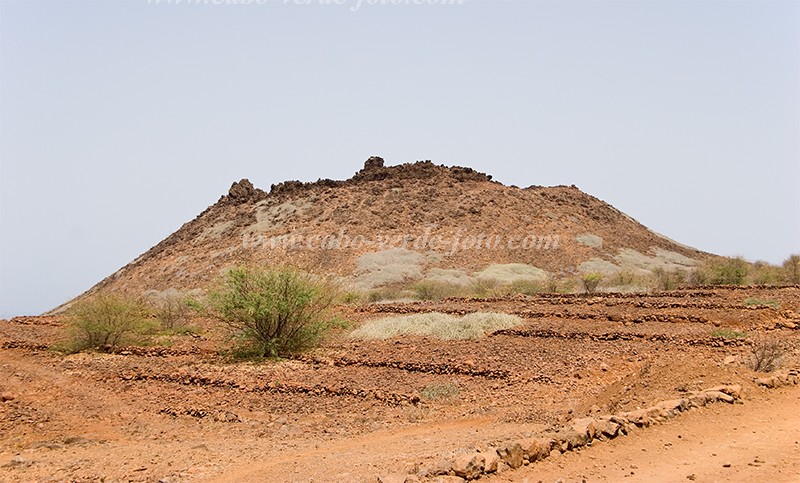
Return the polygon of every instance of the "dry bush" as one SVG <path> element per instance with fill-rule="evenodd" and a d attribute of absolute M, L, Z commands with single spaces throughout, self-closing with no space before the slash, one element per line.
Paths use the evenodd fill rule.
<path fill-rule="evenodd" d="M 768 263 L 764 261 L 757 261 L 752 264 L 750 272 L 750 282 L 757 285 L 779 285 L 785 277 L 782 268 Z"/>
<path fill-rule="evenodd" d="M 655 285 L 658 290 L 667 291 L 677 289 L 687 278 L 686 273 L 680 270 L 668 271 L 660 267 L 653 270 L 653 274 Z"/>
<path fill-rule="evenodd" d="M 480 277 L 473 280 L 467 288 L 467 293 L 478 298 L 484 298 L 493 296 L 500 285 L 496 279 L 490 278 L 484 278 Z"/>
<path fill-rule="evenodd" d="M 417 283 L 413 287 L 416 298 L 422 300 L 438 300 L 449 297 L 454 297 L 460 295 L 463 291 L 463 287 L 459 285 L 445 282 L 425 280 Z"/>
<path fill-rule="evenodd" d="M 421 398 L 429 401 L 444 400 L 453 398 L 459 395 L 460 391 L 459 386 L 454 382 L 435 382 L 437 383 L 432 383 L 425 386 L 420 393 Z"/>
<path fill-rule="evenodd" d="M 401 287 L 394 285 L 375 289 L 368 292 L 366 296 L 367 302 L 372 303 L 387 301 L 394 301 L 406 298 L 406 293 Z"/>
<path fill-rule="evenodd" d="M 543 281 L 525 280 L 518 280 L 511 283 L 509 288 L 510 292 L 516 294 L 533 295 L 547 291 L 547 280 Z"/>
<path fill-rule="evenodd" d="M 800 284 L 800 255 L 794 254 L 790 256 L 783 262 L 782 267 L 784 271 L 785 281 L 790 284 Z"/>
<path fill-rule="evenodd" d="M 187 319 L 190 313 L 190 309 L 189 298 L 181 292 L 175 289 L 169 289 L 162 292 L 155 291 L 151 291 L 145 294 L 148 305 L 160 324 L 162 329 L 172 330 L 185 325 Z"/>
<path fill-rule="evenodd" d="M 434 312 L 390 317 L 367 321 L 360 327 L 351 333 L 351 337 L 362 339 L 385 339 L 405 335 L 412 335 L 436 338 L 443 340 L 454 340 L 473 339 L 482 337 L 487 333 L 520 325 L 522 321 L 519 317 L 511 315 L 498 313 L 474 313 L 459 317 L 447 314 Z"/>
<path fill-rule="evenodd" d="M 751 348 L 751 368 L 757 372 L 772 372 L 780 366 L 785 352 L 783 346 L 778 338 L 770 337 L 772 338 L 762 338 L 755 341 Z"/>
<path fill-rule="evenodd" d="M 544 287 L 546 292 L 551 293 L 557 293 L 559 289 L 559 280 L 554 277 L 548 277 L 544 282 Z"/>
<path fill-rule="evenodd" d="M 610 281 L 612 285 L 625 287 L 635 285 L 638 281 L 635 273 L 629 270 L 621 270 L 616 272 Z"/>
<path fill-rule="evenodd" d="M 581 277 L 582 284 L 584 289 L 587 294 L 591 294 L 595 293 L 599 285 L 603 278 L 603 275 L 599 273 L 586 273 Z"/>

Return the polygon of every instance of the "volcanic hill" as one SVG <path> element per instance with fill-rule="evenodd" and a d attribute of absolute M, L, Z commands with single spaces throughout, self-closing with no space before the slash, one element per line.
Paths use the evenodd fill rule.
<path fill-rule="evenodd" d="M 290 181 L 271 186 L 269 193 L 255 187 L 246 179 L 234 183 L 227 194 L 164 240 L 81 295 L 110 290 L 133 294 L 171 289 L 186 291 L 203 288 L 226 267 L 242 263 L 289 264 L 316 272 L 339 275 L 356 289 L 367 290 L 386 285 L 429 280 L 465 285 L 478 278 L 491 278 L 504 282 L 592 272 L 612 273 L 623 270 L 644 275 L 656 269 L 689 269 L 711 255 L 679 244 L 650 230 L 608 204 L 571 186 L 517 188 L 492 181 L 492 177 L 469 168 L 440 166 L 427 161 L 385 167 L 383 159 L 372 156 L 354 176 L 341 182 L 327 179 L 309 183 Z"/>

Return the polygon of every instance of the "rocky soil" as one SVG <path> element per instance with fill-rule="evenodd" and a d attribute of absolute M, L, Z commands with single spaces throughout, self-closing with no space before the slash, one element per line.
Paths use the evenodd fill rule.
<path fill-rule="evenodd" d="M 648 438 L 690 421 L 729 416 L 729 426 L 741 417 L 758 437 L 752 444 L 783 435 L 774 433 L 782 424 L 798 424 L 778 413 L 749 413 L 777 395 L 796 401 L 797 368 L 800 363 L 800 287 L 692 289 L 639 295 L 601 294 L 592 297 L 548 294 L 491 299 L 447 299 L 443 301 L 342 306 L 337 310 L 354 325 L 383 315 L 437 311 L 458 314 L 483 311 L 513 313 L 524 319 L 520 326 L 470 341 L 442 341 L 411 337 L 374 341 L 354 340 L 344 330 L 318 350 L 296 359 L 258 364 L 226 362 L 217 352 L 226 342 L 211 320 L 195 320 L 201 333 L 168 337 L 157 346 L 123 348 L 113 354 L 62 355 L 48 348 L 64 335 L 60 317 L 22 317 L 0 322 L 0 481 L 379 481 L 452 481 L 480 476 L 506 481 L 596 480 L 616 481 L 623 476 L 609 461 L 625 461 L 632 481 L 672 462 L 679 481 L 717 481 L 718 474 L 687 467 L 708 456 L 684 451 L 686 468 L 673 461 L 639 457 L 640 447 L 625 447 L 628 439 L 655 451 Z M 777 338 L 786 350 L 781 371 L 774 374 L 755 373 L 748 366 L 754 339 Z M 797 452 L 748 454 L 726 453 L 724 458 L 756 458 L 773 466 L 772 481 L 793 481 Z M 692 441 L 715 446 L 719 429 L 712 425 L 705 433 L 683 429 Z M 771 305 L 745 306 L 744 299 L 776 301 Z M 731 459 L 730 463 L 745 472 L 748 461 Z M 608 465 L 594 467 L 585 452 Z"/>

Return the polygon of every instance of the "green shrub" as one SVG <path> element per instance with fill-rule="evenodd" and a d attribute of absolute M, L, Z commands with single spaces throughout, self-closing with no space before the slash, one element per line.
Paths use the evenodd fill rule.
<path fill-rule="evenodd" d="M 741 285 L 745 283 L 749 270 L 749 263 L 739 256 L 734 258 L 726 258 L 715 260 L 708 262 L 704 269 L 707 273 L 708 283 L 715 285 Z"/>
<path fill-rule="evenodd" d="M 295 354 L 318 345 L 325 334 L 335 323 L 328 311 L 336 299 L 336 291 L 328 284 L 310 275 L 291 268 L 266 269 L 238 267 L 229 270 L 224 277 L 208 295 L 208 303 L 212 315 L 227 325 L 239 342 L 236 353 L 250 355 L 254 357 L 275 357 Z"/>
<path fill-rule="evenodd" d="M 67 317 L 67 328 L 69 340 L 64 349 L 70 352 L 91 349 L 110 351 L 119 346 L 142 343 L 143 337 L 154 329 L 154 324 L 149 318 L 147 307 L 139 301 L 112 294 L 100 294 L 92 298 L 79 301 L 68 310 Z"/>
<path fill-rule="evenodd" d="M 595 293 L 598 286 L 603 279 L 603 275 L 599 273 L 587 273 L 582 276 L 581 281 L 584 289 L 587 294 L 591 294 Z"/>

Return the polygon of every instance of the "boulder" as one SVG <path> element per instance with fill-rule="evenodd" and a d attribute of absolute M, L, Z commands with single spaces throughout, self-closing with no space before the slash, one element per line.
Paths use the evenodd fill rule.
<path fill-rule="evenodd" d="M 648 410 L 640 409 L 620 414 L 628 421 L 638 427 L 645 427 L 650 425 L 651 421 L 648 415 Z"/>
<path fill-rule="evenodd" d="M 719 401 L 723 401 L 729 403 L 734 403 L 736 399 L 734 397 L 727 394 L 723 392 L 707 390 L 708 391 L 703 391 L 706 395 L 714 400 Z"/>
<path fill-rule="evenodd" d="M 484 454 L 485 456 L 485 465 L 484 472 L 488 474 L 489 473 L 493 473 L 498 471 L 498 464 L 501 462 L 496 450 L 492 450 Z"/>
<path fill-rule="evenodd" d="M 614 438 L 618 436 L 620 432 L 622 426 L 620 423 L 613 421 L 611 417 L 602 417 L 597 419 L 595 423 L 596 428 L 597 436 L 602 436 L 608 438 Z"/>
<path fill-rule="evenodd" d="M 720 392 L 727 394 L 737 399 L 741 397 L 742 387 L 741 385 L 736 384 L 734 385 L 722 385 L 707 389 L 705 392 L 709 392 L 713 391 Z"/>
<path fill-rule="evenodd" d="M 484 455 L 480 453 L 473 454 L 467 454 L 456 458 L 452 465 L 452 469 L 456 475 L 467 480 L 471 480 L 479 478 L 484 472 L 486 463 L 486 459 Z"/>
<path fill-rule="evenodd" d="M 552 440 L 543 438 L 531 438 L 518 441 L 523 451 L 523 459 L 527 460 L 531 463 L 547 458 L 550 452 L 553 442 Z"/>
<path fill-rule="evenodd" d="M 384 159 L 380 157 L 376 156 L 372 156 L 366 160 L 364 166 L 363 170 L 368 171 L 384 167 Z"/>
<path fill-rule="evenodd" d="M 234 182 L 230 188 L 228 196 L 232 199 L 237 200 L 246 200 L 250 198 L 256 191 L 254 187 L 250 181 L 245 178 L 238 182 Z"/>
<path fill-rule="evenodd" d="M 571 450 L 582 447 L 589 443 L 592 439 L 588 437 L 588 433 L 579 432 L 572 429 L 568 429 L 557 433 L 555 439 L 558 445 L 559 445 L 562 452 Z"/>
<path fill-rule="evenodd" d="M 497 453 L 502 462 L 506 463 L 510 468 L 515 469 L 523 465 L 523 449 L 519 443 L 514 442 L 498 449 Z"/>
<path fill-rule="evenodd" d="M 574 420 L 570 428 L 580 434 L 585 435 L 588 439 L 587 443 L 596 437 L 597 431 L 596 422 L 594 418 L 589 417 L 585 418 Z"/>

